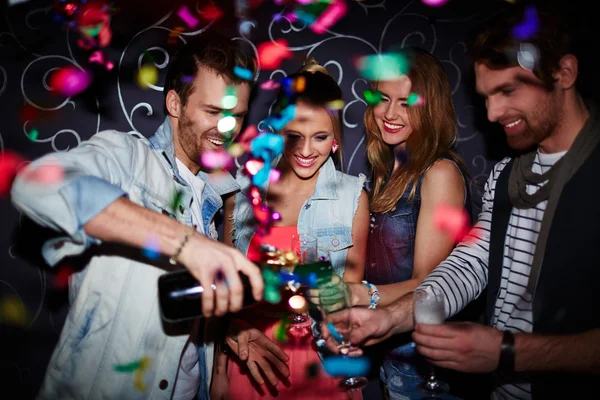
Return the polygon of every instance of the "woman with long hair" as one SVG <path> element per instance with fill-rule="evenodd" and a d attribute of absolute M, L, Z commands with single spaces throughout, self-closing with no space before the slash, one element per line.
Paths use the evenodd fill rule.
<path fill-rule="evenodd" d="M 243 174 L 238 174 L 241 191 L 233 200 L 226 201 L 225 211 L 229 218 L 225 226 L 225 242 L 232 244 L 253 260 L 261 260 L 260 244 L 269 244 L 283 250 L 290 250 L 293 234 L 308 234 L 316 237 L 319 254 L 328 256 L 335 272 L 347 282 L 360 283 L 364 276 L 369 213 L 367 193 L 364 189 L 365 176 L 350 176 L 336 169 L 334 159 L 342 166 L 342 120 L 340 110 L 331 107 L 332 103 L 342 99 L 341 89 L 325 68 L 311 60 L 301 69 L 287 78 L 293 82 L 296 90 L 292 93 L 282 88 L 275 103 L 274 113 L 278 114 L 292 103 L 295 107 L 294 117 L 278 132 L 285 137 L 284 152 L 275 165 L 281 174 L 277 182 L 270 183 L 265 193 L 261 194 L 269 206 L 280 213 L 281 217 L 266 235 L 257 235 L 253 219 L 252 206 L 248 196 L 251 181 Z M 339 378 L 328 377 L 320 367 L 320 358 L 314 347 L 310 319 L 294 326 L 293 343 L 288 345 L 278 342 L 276 332 L 280 315 L 288 306 L 285 298 L 278 304 L 261 303 L 240 316 L 248 325 L 258 329 L 284 349 L 288 357 L 289 378 L 286 383 L 275 386 L 268 379 L 260 386 L 261 377 L 255 375 L 256 369 L 232 354 L 227 365 L 230 399 L 267 399 L 276 398 L 347 399 L 361 397 L 360 391 L 345 393 L 338 386 Z M 317 369 L 309 373 L 311 367 Z"/>
<path fill-rule="evenodd" d="M 443 205 L 466 210 L 470 214 L 471 203 L 467 182 L 469 178 L 465 165 L 454 149 L 457 137 L 455 117 L 450 85 L 446 74 L 440 62 L 426 51 L 418 48 L 405 48 L 397 53 L 409 64 L 409 71 L 395 79 L 372 82 L 371 89 L 381 92 L 382 102 L 367 107 L 364 118 L 367 139 L 366 149 L 373 176 L 369 198 L 371 215 L 367 254 L 366 281 L 352 287 L 354 305 L 376 307 L 390 304 L 407 293 L 413 291 L 434 268 L 449 255 L 455 244 L 454 238 L 437 228 L 434 218 L 436 209 Z M 418 367 L 424 361 L 417 355 L 409 335 L 391 338 L 383 347 L 385 355 L 380 374 L 391 399 L 421 398 L 417 388 L 421 381 L 421 372 Z"/>

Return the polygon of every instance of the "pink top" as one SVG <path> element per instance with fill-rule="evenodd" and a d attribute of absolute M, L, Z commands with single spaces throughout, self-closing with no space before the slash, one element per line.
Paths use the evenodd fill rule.
<path fill-rule="evenodd" d="M 349 392 L 342 392 L 338 386 L 339 378 L 331 377 L 324 372 L 321 361 L 314 347 L 310 325 L 310 319 L 305 323 L 290 326 L 286 331 L 287 341 L 283 344 L 276 339 L 276 331 L 281 323 L 277 316 L 277 312 L 261 314 L 246 311 L 244 318 L 253 326 L 261 331 L 270 339 L 281 347 L 289 357 L 288 366 L 290 373 L 289 378 L 283 382 L 280 381 L 277 387 L 273 387 L 268 383 L 260 387 L 255 383 L 245 364 L 239 363 L 235 357 L 230 356 L 227 371 L 229 377 L 230 399 L 251 400 L 282 400 L 308 399 L 323 400 L 362 400 L 362 394 L 360 390 Z M 272 245 L 281 250 L 287 250 L 292 248 L 291 238 L 297 231 L 297 226 L 273 226 L 268 236 L 253 235 L 247 254 L 248 258 L 255 261 L 261 258 L 260 245 L 264 243 Z M 259 305 L 262 311 L 275 310 L 283 310 L 288 300 L 284 298 L 277 306 L 267 303 Z"/>

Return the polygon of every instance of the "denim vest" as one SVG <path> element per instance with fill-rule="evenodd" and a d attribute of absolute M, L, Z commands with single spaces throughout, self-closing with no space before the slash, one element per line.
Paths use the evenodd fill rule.
<path fill-rule="evenodd" d="M 338 275 L 343 276 L 348 250 L 352 245 L 352 222 L 358 206 L 358 201 L 365 182 L 365 175 L 361 174 L 357 177 L 346 174 L 336 170 L 333 162 L 330 157 L 320 169 L 314 193 L 304 204 L 300 211 L 297 228 L 299 234 L 310 234 L 317 237 L 319 256 L 330 256 L 333 268 Z M 250 180 L 239 169 L 236 179 L 242 190 L 236 194 L 233 216 L 234 227 L 232 234 L 234 244 L 243 254 L 247 254 L 249 245 L 255 232 L 254 216 L 252 206 L 249 200 Z M 280 161 L 275 159 L 274 166 Z M 262 196 L 267 196 L 265 191 Z"/>
<path fill-rule="evenodd" d="M 382 285 L 401 282 L 411 279 L 413 271 L 416 230 L 421 202 L 421 190 L 424 173 L 417 179 L 414 197 L 409 201 L 409 197 L 413 184 L 409 185 L 396 204 L 393 210 L 386 213 L 371 213 L 367 249 L 366 280 L 370 283 Z M 421 380 L 421 368 L 426 366 L 422 358 L 418 356 L 409 335 L 398 335 L 387 340 L 385 345 L 380 347 L 388 350 L 393 349 L 387 356 L 383 364 L 381 376 L 389 391 L 393 393 L 400 393 L 409 397 L 418 396 L 416 386 Z M 466 181 L 466 174 L 461 170 L 465 186 L 465 198 L 464 206 L 471 216 L 471 204 L 470 195 Z"/>
<path fill-rule="evenodd" d="M 102 131 L 68 152 L 54 153 L 32 163 L 35 167 L 50 157 L 61 165 L 65 172 L 63 181 L 56 185 L 40 185 L 18 177 L 12 189 L 12 200 L 16 207 L 42 226 L 53 228 L 63 236 L 44 243 L 43 254 L 49 264 L 54 265 L 65 257 L 84 254 L 90 259 L 82 270 L 72 275 L 69 290 L 70 309 L 57 345 L 52 355 L 38 399 L 170 399 L 182 351 L 189 336 L 189 330 L 171 332 L 174 327 L 161 321 L 158 305 L 157 280 L 165 271 L 159 261 L 151 262 L 139 250 L 107 243 L 86 236 L 81 222 L 85 209 L 97 209 L 105 191 L 123 193 L 133 202 L 160 213 L 167 214 L 189 226 L 192 222 L 191 207 L 196 207 L 191 189 L 180 176 L 176 165 L 170 121 L 166 119 L 150 140 L 135 132 Z M 239 188 L 231 175 L 214 180 L 202 172 L 197 175 L 205 182 L 201 206 L 204 232 L 216 239 L 213 217 L 222 206 L 222 196 Z M 151 364 L 144 374 L 145 392 L 138 391 L 134 386 L 131 373 L 116 372 L 113 366 L 138 360 L 143 356 L 149 356 Z M 201 385 L 198 398 L 207 400 L 212 361 L 211 346 L 203 346 L 201 337 L 199 346 Z M 180 205 L 175 211 L 170 204 L 176 191 L 183 193 Z"/>

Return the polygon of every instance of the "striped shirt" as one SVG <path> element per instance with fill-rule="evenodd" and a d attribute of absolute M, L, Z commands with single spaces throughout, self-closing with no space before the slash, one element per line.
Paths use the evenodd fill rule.
<path fill-rule="evenodd" d="M 492 324 L 497 329 L 515 332 L 532 332 L 532 297 L 526 291 L 530 270 L 547 200 L 530 209 L 512 209 L 505 240 L 500 289 L 496 301 Z M 446 318 L 451 317 L 480 295 L 487 284 L 490 230 L 493 203 L 497 179 L 511 158 L 506 158 L 494 166 L 486 184 L 482 202 L 482 209 L 477 222 L 469 234 L 453 251 L 450 256 L 435 269 L 420 286 L 437 286 L 444 291 L 446 298 Z M 531 390 L 526 378 L 519 377 L 518 381 L 510 384 L 498 383 L 492 395 L 492 399 L 531 399 Z M 542 174 L 552 167 L 566 152 L 543 154 L 538 151 L 531 170 L 537 174 Z M 526 189 L 529 194 L 534 193 L 547 182 L 537 185 L 527 185 Z"/>

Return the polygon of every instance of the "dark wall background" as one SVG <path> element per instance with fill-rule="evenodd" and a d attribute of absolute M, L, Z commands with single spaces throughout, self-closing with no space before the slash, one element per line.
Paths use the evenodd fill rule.
<path fill-rule="evenodd" d="M 69 99 L 49 92 L 46 75 L 54 69 L 70 65 L 89 67 L 88 53 L 77 46 L 77 33 L 67 30 L 53 19 L 53 3 L 49 1 L 32 1 L 10 7 L 3 3 L 0 25 L 0 152 L 11 150 L 30 160 L 50 152 L 69 150 L 102 129 L 136 130 L 149 137 L 164 119 L 162 86 L 170 56 L 177 47 L 209 27 L 203 22 L 193 31 L 188 29 L 175 39 L 176 45 L 169 44 L 172 29 L 185 25 L 175 13 L 182 2 L 158 2 L 134 0 L 115 2 L 118 9 L 111 22 L 114 36 L 105 54 L 116 64 L 114 70 L 109 73 L 97 68 L 93 87 L 84 94 Z M 443 63 L 450 78 L 456 110 L 459 136 L 458 150 L 465 160 L 474 179 L 483 182 L 496 161 L 506 154 L 503 134 L 486 123 L 481 101 L 475 97 L 463 41 L 467 30 L 487 16 L 511 5 L 505 1 L 451 1 L 443 7 L 433 8 L 425 6 L 418 0 L 381 0 L 349 1 L 349 13 L 327 33 L 318 36 L 301 23 L 275 17 L 283 8 L 267 0 L 251 12 L 252 26 L 247 34 L 240 34 L 234 14 L 233 0 L 214 1 L 227 14 L 211 27 L 234 36 L 251 49 L 261 42 L 283 38 L 287 40 L 294 56 L 275 71 L 260 71 L 258 83 L 294 72 L 306 56 L 314 56 L 338 80 L 344 92 L 345 168 L 350 174 L 369 173 L 365 155 L 362 118 L 365 107 L 362 92 L 369 87 L 353 67 L 352 60 L 355 56 L 384 52 L 393 45 L 417 45 L 429 50 Z M 0 378 L 3 394 L 16 388 L 19 399 L 32 398 L 38 390 L 49 357 L 59 335 L 68 305 L 65 291 L 56 288 L 55 275 L 38 256 L 41 239 L 5 197 L 0 199 L 0 300 L 10 295 L 19 299 L 28 318 L 21 326 L 0 321 Z M 160 73 L 156 86 L 142 90 L 133 78 L 142 63 L 151 61 Z M 257 123 L 266 116 L 272 98 L 270 93 L 259 91 L 247 122 Z M 35 128 L 40 135 L 32 141 L 26 134 Z M 208 2 L 186 2 L 192 10 Z"/>

